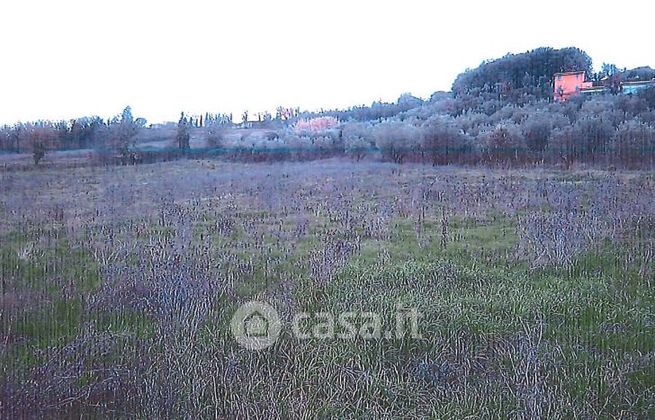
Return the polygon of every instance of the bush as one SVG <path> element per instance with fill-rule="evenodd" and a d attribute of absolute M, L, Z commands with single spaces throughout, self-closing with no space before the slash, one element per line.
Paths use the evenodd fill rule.
<path fill-rule="evenodd" d="M 434 116 L 427 121 L 423 126 L 422 147 L 422 151 L 427 159 L 434 165 L 451 163 L 460 160 L 464 154 L 470 152 L 470 145 L 467 137 L 457 125 L 453 118 L 446 116 Z"/>
<path fill-rule="evenodd" d="M 610 145 L 610 149 L 614 158 L 620 162 L 631 167 L 637 166 L 646 162 L 652 163 L 655 152 L 655 128 L 635 119 L 624 122 L 621 124 L 612 137 Z"/>
<path fill-rule="evenodd" d="M 344 152 L 358 161 L 360 160 L 374 147 L 375 143 L 373 137 L 371 124 L 365 123 L 353 122 L 344 125 L 342 131 L 342 137 L 344 144 Z"/>
<path fill-rule="evenodd" d="M 382 153 L 383 158 L 398 163 L 402 163 L 410 156 L 416 155 L 421 143 L 421 131 L 416 127 L 409 124 L 396 121 L 386 121 L 375 126 L 373 133 L 376 146 Z"/>
<path fill-rule="evenodd" d="M 543 153 L 546 149 L 553 129 L 563 127 L 569 124 L 568 119 L 561 114 L 541 111 L 530 114 L 521 125 L 523 134 L 528 152 L 535 158 L 539 158 L 543 157 Z"/>
<path fill-rule="evenodd" d="M 491 124 L 491 118 L 486 115 L 487 114 L 472 112 L 468 112 L 460 116 L 455 119 L 455 122 L 457 125 L 464 133 L 474 137 L 480 134 L 481 131 L 485 131 Z"/>
<path fill-rule="evenodd" d="M 208 128 L 207 133 L 207 139 L 206 137 L 207 146 L 211 148 L 217 148 L 225 146 L 225 133 L 224 128 L 217 125 L 213 125 Z"/>
<path fill-rule="evenodd" d="M 353 158 L 357 161 L 359 161 L 369 153 L 373 147 L 371 142 L 361 137 L 354 137 L 345 139 L 345 153 Z"/>
<path fill-rule="evenodd" d="M 644 90 L 638 93 L 637 96 L 645 101 L 647 105 L 650 109 L 655 110 L 655 87 L 651 87 L 649 88 Z"/>
<path fill-rule="evenodd" d="M 553 130 L 547 148 L 547 153 L 552 163 L 560 163 L 569 168 L 576 155 L 580 155 L 579 143 L 575 141 L 575 137 L 573 127 L 569 125 Z"/>
<path fill-rule="evenodd" d="M 46 146 L 44 142 L 42 141 L 37 141 L 33 146 L 33 159 L 36 166 L 45 156 L 46 152 Z"/>
<path fill-rule="evenodd" d="M 313 156 L 313 146 L 311 140 L 307 137 L 303 137 L 293 134 L 291 134 L 284 138 L 284 141 L 288 151 L 290 157 L 295 160 L 302 160 L 311 159 Z"/>
<path fill-rule="evenodd" d="M 594 98 L 583 103 L 578 116 L 578 119 L 582 119 L 586 117 L 592 119 L 602 120 L 611 124 L 615 129 L 623 121 L 626 119 L 625 113 L 618 109 L 618 105 L 619 97 L 612 95 L 607 95 L 595 98 Z"/>
<path fill-rule="evenodd" d="M 605 157 L 607 153 L 607 147 L 614 133 L 614 127 L 610 121 L 601 117 L 586 116 L 578 120 L 573 126 L 573 135 L 577 143 L 576 149 L 573 158 L 585 161 L 595 161 L 600 157 Z"/>
<path fill-rule="evenodd" d="M 526 148 L 524 139 L 519 126 L 511 122 L 507 121 L 497 125 L 496 127 L 480 135 L 480 143 L 486 160 L 491 163 L 506 162 L 513 160 L 517 161 L 524 158 Z"/>

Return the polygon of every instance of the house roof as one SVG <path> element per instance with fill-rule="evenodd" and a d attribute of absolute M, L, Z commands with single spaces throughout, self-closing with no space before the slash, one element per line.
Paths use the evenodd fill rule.
<path fill-rule="evenodd" d="M 586 72 L 584 70 L 580 71 L 564 72 L 562 72 L 553 74 L 556 76 L 565 75 L 570 75 L 583 74 Z"/>

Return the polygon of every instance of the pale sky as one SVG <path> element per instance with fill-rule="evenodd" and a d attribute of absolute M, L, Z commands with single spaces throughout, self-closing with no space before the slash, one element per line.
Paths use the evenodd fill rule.
<path fill-rule="evenodd" d="M 559 47 L 576 46 L 590 54 L 597 69 L 604 62 L 611 62 L 620 67 L 655 66 L 652 29 L 655 6 L 652 0 L 597 4 L 559 0 L 533 2 L 506 0 L 501 1 L 339 0 L 324 1 L 298 0 L 187 0 L 183 1 L 95 0 L 0 0 L 0 124 L 43 119 L 66 119 L 88 115 L 113 116 L 130 104 L 135 116 L 145 117 L 151 123 L 177 119 L 180 112 L 232 112 L 237 120 L 243 111 L 272 111 L 279 105 L 316 109 L 368 104 L 375 100 L 394 101 L 404 91 L 425 98 L 436 90 L 449 90 L 455 77 L 467 67 L 477 67 L 482 60 L 545 46 Z"/>

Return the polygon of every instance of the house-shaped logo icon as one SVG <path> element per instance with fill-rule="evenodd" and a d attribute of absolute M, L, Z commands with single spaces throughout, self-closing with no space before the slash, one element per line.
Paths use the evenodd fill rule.
<path fill-rule="evenodd" d="M 245 334 L 250 337 L 267 337 L 269 330 L 269 322 L 262 314 L 258 313 L 252 313 L 244 320 L 244 324 Z"/>
<path fill-rule="evenodd" d="M 232 334 L 237 342 L 243 347 L 252 350 L 261 350 L 273 345 L 279 336 L 281 329 L 281 322 L 277 311 L 271 306 L 265 303 L 253 301 L 246 303 L 239 307 L 233 316 L 230 325 Z"/>

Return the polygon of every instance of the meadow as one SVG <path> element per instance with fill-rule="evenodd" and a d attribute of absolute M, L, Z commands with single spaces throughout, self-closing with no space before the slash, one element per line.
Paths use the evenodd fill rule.
<path fill-rule="evenodd" d="M 428 165 L 330 159 L 307 162 L 248 163 L 185 159 L 136 166 L 46 166 L 0 173 L 0 360 L 1 366 L 0 417 L 210 418 L 215 417 L 310 418 L 322 417 L 355 418 L 427 417 L 440 418 L 654 418 L 655 414 L 655 177 L 652 171 L 513 169 Z M 397 306 L 418 310 L 421 338 L 406 336 L 369 339 L 299 339 L 285 328 L 273 346 L 257 352 L 240 347 L 230 333 L 230 319 L 239 305 L 252 300 L 267 302 L 278 311 L 286 325 L 295 313 L 371 311 L 390 324 Z"/>

